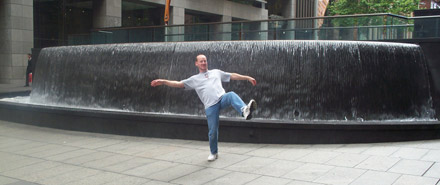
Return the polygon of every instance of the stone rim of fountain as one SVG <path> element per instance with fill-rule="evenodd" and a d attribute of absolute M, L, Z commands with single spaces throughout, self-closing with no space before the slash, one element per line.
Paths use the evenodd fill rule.
<path fill-rule="evenodd" d="M 334 120 L 328 121 L 291 121 L 269 120 L 254 120 L 248 121 L 236 118 L 220 118 L 220 142 L 256 143 L 297 144 L 333 144 L 356 143 L 390 142 L 419 140 L 440 139 L 440 121 L 406 121 L 402 122 L 394 121 L 338 121 Z M 98 110 L 92 110 L 24 104 L 0 101 L 0 119 L 5 121 L 68 130 L 122 135 L 178 139 L 196 140 L 207 141 L 207 126 L 205 117 L 197 116 L 168 115 Z"/>

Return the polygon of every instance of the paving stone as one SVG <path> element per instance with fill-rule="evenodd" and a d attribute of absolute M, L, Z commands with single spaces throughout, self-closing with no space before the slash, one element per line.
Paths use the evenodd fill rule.
<path fill-rule="evenodd" d="M 236 145 L 228 146 L 223 147 L 223 144 L 219 144 L 219 152 L 222 153 L 242 154 L 246 154 L 247 153 L 263 147 L 267 145 L 257 144 L 249 144 L 243 143 L 245 144 L 240 144 Z"/>
<path fill-rule="evenodd" d="M 435 163 L 423 176 L 427 177 L 440 178 L 440 163 Z"/>
<path fill-rule="evenodd" d="M 296 145 L 221 143 L 219 157 L 215 162 L 208 162 L 209 146 L 207 141 L 194 141 L 124 136 L 69 131 L 4 122 L 0 120 L 0 185 L 7 183 L 52 185 L 67 184 L 147 184 L 151 185 L 170 184 L 280 184 L 303 185 L 344 184 L 426 184 L 439 183 L 440 167 L 439 163 L 440 140 L 405 142 L 334 145 Z M 90 142 L 91 146 L 86 146 Z"/>
<path fill-rule="evenodd" d="M 49 185 L 56 185 L 65 184 L 83 179 L 87 177 L 95 175 L 99 173 L 102 173 L 102 171 L 96 170 L 95 169 L 83 168 L 79 167 L 77 170 L 69 171 L 71 172 L 61 174 L 43 179 L 42 179 L 38 181 L 40 184 Z"/>
<path fill-rule="evenodd" d="M 337 150 L 337 149 L 342 147 L 345 145 L 341 144 L 314 144 L 309 147 L 309 149 L 317 150 L 332 151 Z"/>
<path fill-rule="evenodd" d="M 386 171 L 389 169 L 401 159 L 396 158 L 379 156 L 372 156 L 370 157 L 355 167 L 355 168 L 366 169 L 381 171 Z"/>
<path fill-rule="evenodd" d="M 258 169 L 252 172 L 253 173 L 269 176 L 280 177 L 286 174 L 303 165 L 304 165 L 304 163 L 292 161 L 276 160 L 278 161 L 273 162 Z"/>
<path fill-rule="evenodd" d="M 83 137 L 78 137 L 73 140 L 69 141 L 71 142 L 66 142 L 66 144 L 64 145 L 70 146 L 82 148 L 92 149 L 96 149 L 97 147 L 95 146 L 91 147 L 87 146 L 89 145 L 103 141 L 103 139 L 101 138 L 92 137 L 88 136 L 81 136 Z M 106 146 L 102 146 L 100 147 L 104 147 Z"/>
<path fill-rule="evenodd" d="M 75 166 L 67 164 L 63 164 L 61 165 L 55 166 L 55 167 L 42 170 L 40 170 L 31 174 L 29 174 L 24 177 L 21 177 L 25 180 L 32 182 L 36 182 L 38 183 L 44 180 L 45 179 L 59 175 L 66 173 L 68 173 L 72 171 L 80 169 L 80 167 Z"/>
<path fill-rule="evenodd" d="M 425 156 L 423 156 L 421 160 L 429 161 L 440 162 L 440 150 L 433 150 L 429 151 Z"/>
<path fill-rule="evenodd" d="M 72 146 L 84 148 L 91 149 L 96 149 L 107 146 L 112 145 L 119 143 L 123 142 L 122 141 L 109 139 L 107 138 L 89 138 L 85 140 L 81 140 L 71 143 L 70 143 L 66 145 Z"/>
<path fill-rule="evenodd" d="M 399 147 L 406 148 L 420 148 L 420 146 L 424 144 L 427 141 L 425 140 L 421 140 L 419 141 L 410 141 L 400 142 L 396 142 L 388 143 L 389 145 L 398 147 L 401 148 Z"/>
<path fill-rule="evenodd" d="M 311 153 L 310 153 L 303 157 L 298 159 L 297 161 L 304 162 L 317 163 L 321 163 L 321 164 L 326 162 L 336 157 L 342 153 L 327 151 L 315 151 Z"/>
<path fill-rule="evenodd" d="M 436 180 L 435 178 L 423 177 L 407 175 L 403 175 L 392 185 L 436 185 L 439 180 L 438 177 Z"/>
<path fill-rule="evenodd" d="M 104 184 L 105 185 L 144 185 L 149 182 L 151 181 L 151 180 L 143 178 L 130 176 L 127 176 L 120 178 Z"/>
<path fill-rule="evenodd" d="M 2 155 L 0 156 L 2 160 L 0 160 L 0 170 L 2 165 L 3 166 L 4 166 L 14 162 L 15 161 L 19 161 L 27 159 L 31 159 L 32 158 L 16 154 L 6 153 L 2 153 Z"/>
<path fill-rule="evenodd" d="M 87 155 L 93 153 L 97 152 L 96 151 L 88 149 L 78 149 L 73 151 L 62 153 L 51 156 L 50 155 L 50 160 L 59 161 L 65 162 L 67 160 L 78 157 Z"/>
<path fill-rule="evenodd" d="M 25 181 L 16 181 L 18 182 L 14 182 L 7 185 L 39 185 L 39 184 L 31 182 Z"/>
<path fill-rule="evenodd" d="M 372 144 L 347 144 L 343 146 L 332 151 L 336 152 L 349 153 L 359 154 L 365 151 L 373 146 Z"/>
<path fill-rule="evenodd" d="M 291 179 L 293 179 L 305 181 L 310 181 L 310 182 L 322 176 L 328 172 L 335 167 L 326 165 L 314 164 L 308 163 L 304 165 L 299 167 L 285 175 L 283 177 Z"/>
<path fill-rule="evenodd" d="M 401 148 L 391 155 L 391 157 L 395 157 L 405 159 L 419 159 L 426 154 L 429 150 L 425 149 L 411 148 Z"/>
<path fill-rule="evenodd" d="M 174 183 L 170 183 L 158 181 L 152 180 L 142 185 L 177 185 Z"/>
<path fill-rule="evenodd" d="M 367 171 L 365 170 L 356 169 L 350 168 L 340 167 L 336 167 L 314 181 L 315 182 L 326 184 L 342 185 L 349 184 L 364 173 Z"/>
<path fill-rule="evenodd" d="M 247 173 L 253 172 L 262 168 L 278 160 L 274 159 L 265 158 L 257 157 L 252 157 L 250 158 L 245 160 L 237 163 L 226 168 L 225 169 L 233 171 L 244 172 L 249 172 Z"/>
<path fill-rule="evenodd" d="M 381 156 L 389 156 L 391 155 L 399 149 L 399 147 L 391 146 L 383 145 L 385 146 L 377 146 L 375 145 L 362 152 L 362 154 L 370 155 Z"/>
<path fill-rule="evenodd" d="M 28 176 L 29 174 L 33 174 L 40 171 L 51 168 L 61 165 L 61 163 L 57 162 L 45 161 L 41 161 L 43 162 L 40 162 L 29 165 L 2 173 L 2 174 L 7 176 L 10 177 L 18 178 L 18 179 L 22 177 Z"/>
<path fill-rule="evenodd" d="M 113 155 L 92 161 L 87 162 L 82 164 L 84 166 L 89 167 L 96 168 L 100 169 L 105 167 L 126 161 L 127 161 L 133 158 L 132 156 L 122 155 L 117 154 L 113 154 Z"/>
<path fill-rule="evenodd" d="M 15 152 L 17 153 L 17 154 L 30 156 L 33 157 L 40 157 L 38 156 L 34 156 L 34 154 L 41 152 L 45 152 L 45 151 L 57 149 L 59 146 L 60 145 L 46 144 L 44 145 L 27 149 Z"/>
<path fill-rule="evenodd" d="M 229 171 L 217 169 L 209 168 L 207 168 L 185 176 L 172 181 L 171 182 L 171 183 L 184 184 L 189 184 L 193 185 L 204 184 L 214 180 L 227 174 L 230 173 Z"/>
<path fill-rule="evenodd" d="M 30 156 L 37 157 L 37 158 L 52 159 L 49 157 L 56 155 L 64 153 L 73 151 L 78 150 L 78 148 L 66 146 L 58 146 L 58 147 L 51 149 L 50 149 L 43 151 L 31 154 Z"/>
<path fill-rule="evenodd" d="M 282 178 L 270 177 L 266 176 L 262 176 L 248 183 L 245 184 L 248 185 L 269 185 L 267 184 L 274 185 L 283 185 L 287 184 L 292 181 L 291 180 Z"/>
<path fill-rule="evenodd" d="M 97 150 L 102 151 L 104 151 L 116 153 L 120 153 L 128 149 L 129 148 L 135 147 L 139 147 L 139 149 L 141 145 L 145 145 L 143 143 L 137 142 L 130 142 L 127 141 L 123 142 L 107 146 L 102 147 L 97 149 Z M 139 153 L 146 150 L 144 150 L 140 149 L 138 153 Z M 155 147 L 151 147 L 147 149 L 150 149 Z M 158 146 L 156 145 L 155 145 L 156 147 Z"/>
<path fill-rule="evenodd" d="M 390 172 L 399 173 L 403 174 L 416 175 L 420 176 L 424 174 L 433 164 L 433 162 L 429 162 L 412 160 L 401 160 L 396 164 L 393 167 L 387 171 Z"/>
<path fill-rule="evenodd" d="M 246 173 L 237 172 L 233 172 L 226 175 L 209 182 L 205 183 L 205 185 L 239 185 L 247 183 L 261 176 L 259 175 L 252 174 Z"/>
<path fill-rule="evenodd" d="M 390 185 L 394 183 L 401 175 L 399 174 L 385 172 L 373 171 L 368 171 L 362 175 L 350 184 L 351 185 Z"/>
<path fill-rule="evenodd" d="M 179 159 L 179 162 L 187 164 L 189 164 L 208 167 L 215 168 L 224 168 L 245 160 L 249 158 L 250 158 L 250 156 L 240 155 L 237 154 L 221 153 L 218 154 L 218 159 L 214 162 L 208 162 L 207 159 L 209 152 L 207 151 L 208 152 L 199 153 L 185 158 Z"/>
<path fill-rule="evenodd" d="M 88 162 L 96 160 L 101 159 L 114 155 L 114 154 L 107 152 L 93 152 L 88 154 L 76 157 L 65 160 L 64 162 L 72 164 L 80 165 Z"/>
<path fill-rule="evenodd" d="M 438 140 L 425 140 L 427 141 L 422 141 L 424 142 L 417 147 L 420 148 L 429 149 L 436 150 L 440 150 L 440 142 L 439 144 Z"/>
<path fill-rule="evenodd" d="M 156 138 L 148 137 L 150 138 L 145 138 L 144 142 L 148 142 L 154 144 L 164 145 L 173 146 L 181 146 L 181 144 L 184 144 L 192 142 L 193 141 L 187 140 L 172 139 L 160 138 Z"/>
<path fill-rule="evenodd" d="M 273 156 L 272 158 L 288 160 L 296 160 L 309 154 L 313 152 L 314 152 L 314 150 L 308 149 L 301 149 L 292 148 L 294 149 L 289 149 Z"/>
<path fill-rule="evenodd" d="M 152 163 L 140 166 L 136 168 L 131 169 L 123 172 L 122 173 L 135 176 L 142 177 L 147 177 L 151 175 L 152 174 L 171 168 L 176 166 L 180 164 L 176 163 L 175 163 L 164 161 L 157 161 Z"/>
<path fill-rule="evenodd" d="M 67 185 L 92 185 L 103 184 L 111 182 L 115 180 L 124 178 L 126 176 L 114 173 L 108 172 L 102 172 L 91 176 L 85 177 L 87 178 L 80 179 L 76 181 L 65 184 Z"/>
<path fill-rule="evenodd" d="M 249 152 L 245 154 L 248 155 L 249 155 L 261 157 L 271 157 L 284 151 L 290 148 L 287 147 L 289 146 L 283 145 L 269 145 L 265 146 Z"/>
<path fill-rule="evenodd" d="M 133 156 L 139 155 L 146 152 L 154 150 L 160 147 L 161 147 L 161 145 L 149 144 L 141 143 L 137 143 L 123 149 L 110 151 L 111 152 L 113 152 L 126 155 L 135 155 Z M 97 149 L 100 150 L 104 148 L 102 148 Z M 114 146 L 113 144 L 112 146 Z"/>
<path fill-rule="evenodd" d="M 154 157 L 152 158 L 159 159 L 169 161 L 175 161 L 190 156 L 200 153 L 205 153 L 205 151 L 198 150 L 196 149 L 192 149 L 182 148 L 176 151 L 164 154 L 159 156 Z"/>
<path fill-rule="evenodd" d="M 0 163 L 0 173 L 6 172 L 7 171 L 12 170 L 26 166 L 36 163 L 42 162 L 44 160 L 34 158 L 26 157 L 22 157 L 22 159 L 13 161 L 4 161 Z"/>
<path fill-rule="evenodd" d="M 188 143 L 183 143 L 178 146 L 180 146 L 185 148 L 198 149 L 204 151 L 209 151 L 209 142 L 207 141 L 192 141 Z"/>
<path fill-rule="evenodd" d="M 123 172 L 132 169 L 142 166 L 150 164 L 154 162 L 156 162 L 156 160 L 144 158 L 136 157 L 138 158 L 133 158 L 126 161 L 121 162 L 111 165 L 102 167 L 103 170 L 106 170 L 116 172 Z"/>
<path fill-rule="evenodd" d="M 29 142 L 22 145 L 18 145 L 12 146 L 5 148 L 2 149 L 2 151 L 7 151 L 11 153 L 21 154 L 19 153 L 22 151 L 23 151 L 37 147 L 43 146 L 47 144 L 45 143 L 31 141 L 29 141 Z"/>
<path fill-rule="evenodd" d="M 13 183 L 20 181 L 20 180 L 7 177 L 3 176 L 0 175 L 0 185 L 5 185 Z"/>
<path fill-rule="evenodd" d="M 148 176 L 147 178 L 155 180 L 168 182 L 178 178 L 192 173 L 200 170 L 204 168 L 204 167 L 197 166 L 184 164 L 180 164 L 180 165 L 175 166 L 158 172 Z"/>
<path fill-rule="evenodd" d="M 302 181 L 296 180 L 292 180 L 291 182 L 286 185 L 324 185 L 326 184 L 311 182 Z"/>
<path fill-rule="evenodd" d="M 7 148 L 13 146 L 19 146 L 25 144 L 29 142 L 28 140 L 18 139 L 14 138 L 0 137 L 0 152 L 3 148 Z"/>
<path fill-rule="evenodd" d="M 136 155 L 136 156 L 140 157 L 151 158 L 158 156 L 164 155 L 169 153 L 177 151 L 183 148 L 172 146 L 160 146 L 160 147 L 152 149 L 153 150 L 147 150 L 143 152 Z"/>
<path fill-rule="evenodd" d="M 368 155 L 359 154 L 351 153 L 344 153 L 334 158 L 327 162 L 326 163 L 326 164 L 335 166 L 348 167 L 353 167 L 359 164 L 365 160 L 370 156 Z"/>

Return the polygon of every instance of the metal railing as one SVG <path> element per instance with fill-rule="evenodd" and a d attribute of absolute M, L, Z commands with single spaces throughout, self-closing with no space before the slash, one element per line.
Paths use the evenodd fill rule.
<path fill-rule="evenodd" d="M 390 14 L 364 14 L 362 15 L 337 16 L 285 19 L 250 21 L 228 22 L 182 25 L 138 27 L 129 27 L 107 28 L 92 30 L 90 34 L 74 35 L 68 35 L 67 45 L 118 43 L 153 42 L 198 41 L 246 40 L 389 40 L 404 39 L 427 38 L 440 38 L 440 16 L 411 17 L 407 17 Z"/>

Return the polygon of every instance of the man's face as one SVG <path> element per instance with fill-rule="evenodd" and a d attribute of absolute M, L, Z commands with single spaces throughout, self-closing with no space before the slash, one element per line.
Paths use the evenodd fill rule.
<path fill-rule="evenodd" d="M 202 55 L 198 55 L 197 57 L 197 61 L 195 62 L 195 66 L 197 66 L 200 72 L 206 72 L 208 69 L 207 64 L 208 66 L 207 61 L 207 60 L 206 56 Z"/>

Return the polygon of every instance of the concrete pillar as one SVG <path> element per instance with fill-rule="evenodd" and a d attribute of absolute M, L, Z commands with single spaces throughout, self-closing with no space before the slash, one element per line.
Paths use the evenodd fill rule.
<path fill-rule="evenodd" d="M 225 24 L 213 25 L 213 27 L 215 35 L 210 35 L 212 41 L 213 40 L 221 40 L 226 41 L 231 40 L 231 36 L 232 26 L 230 23 Z M 232 21 L 232 17 L 231 16 L 223 15 L 222 17 L 221 15 L 221 20 L 218 22 L 230 22 Z"/>
<path fill-rule="evenodd" d="M 122 25 L 122 0 L 93 0 L 93 27 L 96 28 L 119 27 Z"/>
<path fill-rule="evenodd" d="M 295 39 L 295 30 L 294 32 L 295 25 L 295 21 L 291 20 L 293 21 L 286 21 L 284 24 L 286 25 L 282 27 L 285 29 L 283 31 L 282 29 L 278 35 L 281 37 L 277 39 Z M 296 0 L 288 0 L 284 6 L 283 15 L 284 18 L 296 18 Z"/>
<path fill-rule="evenodd" d="M 319 5 L 319 0 L 315 0 L 314 5 L 314 9 L 313 7 L 314 11 L 315 9 L 313 17 L 317 17 L 319 12 L 318 13 Z M 314 23 L 313 28 L 319 28 L 320 24 L 319 26 L 319 21 L 318 19 L 314 19 L 313 21 Z M 318 31 L 316 30 L 312 31 L 314 32 L 313 35 L 313 40 L 318 40 L 319 36 L 318 38 Z"/>
<path fill-rule="evenodd" d="M 283 10 L 283 14 L 281 15 L 285 18 L 295 18 L 295 14 L 296 14 L 295 10 L 296 6 L 296 0 L 287 0 L 287 1 L 284 5 Z"/>
<path fill-rule="evenodd" d="M 27 0 L 20 1 L 12 0 L 2 0 L 0 3 L 0 83 L 13 84 L 25 84 L 25 75 L 27 64 L 27 53 L 30 53 L 34 43 L 33 32 L 33 1 Z"/>
<path fill-rule="evenodd" d="M 170 26 L 165 28 L 165 41 L 168 42 L 184 41 L 184 31 L 185 31 L 183 26 Z M 185 9 L 181 7 L 172 6 L 170 12 L 170 18 L 169 25 L 183 25 L 185 22 Z"/>
<path fill-rule="evenodd" d="M 268 22 L 261 22 L 260 24 L 260 28 L 261 32 L 259 34 L 259 40 L 267 40 L 268 38 Z"/>

